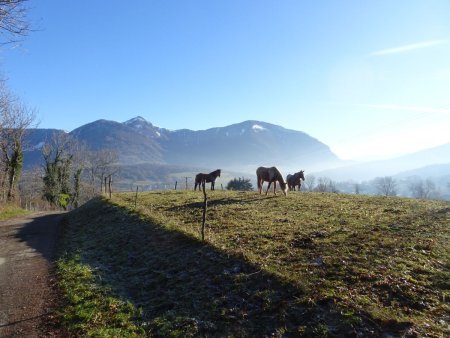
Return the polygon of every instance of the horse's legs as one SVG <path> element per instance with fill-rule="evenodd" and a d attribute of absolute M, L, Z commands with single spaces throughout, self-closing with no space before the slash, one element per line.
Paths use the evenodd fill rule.
<path fill-rule="evenodd" d="M 211 183 L 211 190 L 214 190 L 214 186 L 215 182 L 213 180 Z"/>
<path fill-rule="evenodd" d="M 274 181 L 274 193 L 276 196 L 276 181 Z"/>
<path fill-rule="evenodd" d="M 270 188 L 272 182 L 269 181 L 269 183 L 266 191 L 266 195 L 267 195 Z"/>

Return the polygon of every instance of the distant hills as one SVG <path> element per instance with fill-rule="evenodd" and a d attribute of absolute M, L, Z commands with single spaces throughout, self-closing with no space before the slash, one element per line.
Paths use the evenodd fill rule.
<path fill-rule="evenodd" d="M 122 123 L 106 120 L 98 120 L 75 129 L 68 134 L 85 143 L 90 150 L 108 149 L 116 151 L 119 157 L 120 177 L 129 181 L 145 181 L 162 182 L 166 180 L 172 180 L 174 176 L 191 176 L 196 172 L 220 168 L 230 176 L 244 174 L 251 178 L 258 166 L 278 166 L 284 174 L 305 169 L 306 174 L 314 173 L 316 177 L 325 176 L 337 181 L 348 180 L 361 181 L 380 176 L 395 176 L 402 177 L 402 173 L 411 171 L 405 175 L 438 176 L 445 177 L 449 175 L 450 153 L 450 143 L 389 160 L 349 164 L 336 156 L 327 145 L 304 132 L 284 128 L 267 122 L 250 120 L 228 126 L 196 131 L 187 129 L 173 130 L 158 127 L 139 116 Z M 57 129 L 31 129 L 27 135 L 27 148 L 24 154 L 25 169 L 42 164 L 41 146 L 55 134 L 65 132 Z"/>
<path fill-rule="evenodd" d="M 321 171 L 320 174 L 336 180 L 345 180 L 352 179 L 356 181 L 365 180 L 382 176 L 392 176 L 399 175 L 399 177 L 418 175 L 423 177 L 434 176 L 441 176 L 450 175 L 449 169 L 450 165 L 450 143 L 445 144 L 398 157 L 393 159 L 359 163 L 332 169 Z"/>

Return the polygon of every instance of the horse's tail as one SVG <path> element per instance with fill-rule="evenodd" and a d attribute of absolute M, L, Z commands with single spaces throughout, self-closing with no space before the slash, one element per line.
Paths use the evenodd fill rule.
<path fill-rule="evenodd" d="M 260 192 L 261 194 L 262 185 L 261 172 L 260 174 L 261 168 L 260 166 L 256 171 L 257 181 L 257 185 L 258 189 Z"/>
<path fill-rule="evenodd" d="M 199 188 L 200 191 L 201 189 L 201 174 L 197 174 L 195 177 L 194 191 L 195 189 L 196 191 L 197 185 Z"/>

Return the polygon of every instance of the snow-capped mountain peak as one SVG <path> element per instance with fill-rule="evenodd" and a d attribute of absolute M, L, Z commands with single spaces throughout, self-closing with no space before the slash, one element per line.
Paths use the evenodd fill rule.
<path fill-rule="evenodd" d="M 138 116 L 124 122 L 125 125 L 134 125 L 144 123 L 148 123 L 148 121 L 144 118 L 140 116 Z"/>

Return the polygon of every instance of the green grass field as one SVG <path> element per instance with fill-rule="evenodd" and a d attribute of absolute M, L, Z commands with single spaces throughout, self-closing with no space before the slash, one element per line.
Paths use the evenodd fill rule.
<path fill-rule="evenodd" d="M 286 196 L 260 195 L 255 192 L 208 191 L 209 201 L 205 242 L 200 241 L 203 194 L 191 191 L 139 193 L 136 206 L 134 193 L 115 194 L 112 201 L 97 199 L 70 213 L 65 220 L 58 272 L 65 303 L 60 316 L 71 334 L 93 336 L 193 336 L 224 337 L 262 336 L 287 337 L 379 336 L 440 337 L 449 335 L 450 263 L 449 248 L 450 202 L 316 193 L 291 193 Z"/>
<path fill-rule="evenodd" d="M 0 221 L 6 220 L 12 218 L 26 215 L 31 213 L 14 205 L 10 204 L 5 204 L 7 205 L 1 205 L 0 208 Z"/>

